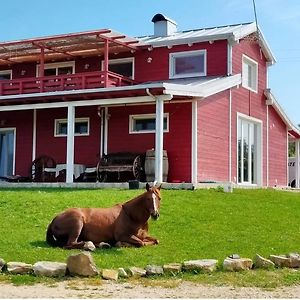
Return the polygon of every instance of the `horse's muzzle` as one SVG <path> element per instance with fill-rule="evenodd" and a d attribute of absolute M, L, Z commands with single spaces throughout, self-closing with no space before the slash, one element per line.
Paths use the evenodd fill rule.
<path fill-rule="evenodd" d="M 151 213 L 151 217 L 153 220 L 157 220 L 159 217 L 159 212 L 156 211 L 156 212 Z"/>

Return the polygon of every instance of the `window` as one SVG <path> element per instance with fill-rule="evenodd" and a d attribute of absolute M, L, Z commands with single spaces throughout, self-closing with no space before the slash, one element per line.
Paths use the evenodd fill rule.
<path fill-rule="evenodd" d="M 258 74 L 258 66 L 257 62 L 256 62 L 250 58 L 244 55 L 243 54 L 242 71 L 242 86 L 252 91 L 257 92 Z"/>
<path fill-rule="evenodd" d="M 0 80 L 11 80 L 12 78 L 12 71 L 10 70 L 2 70 L 4 71 L 0 71 Z"/>
<path fill-rule="evenodd" d="M 190 51 L 184 52 L 170 53 L 169 60 L 169 77 L 172 78 L 195 77 L 193 76 L 206 76 L 206 50 L 198 50 L 196 51 Z"/>
<path fill-rule="evenodd" d="M 261 184 L 261 180 L 262 152 L 261 148 L 262 144 L 261 139 L 261 122 L 245 116 L 238 115 L 238 178 L 238 183 L 245 184 Z"/>
<path fill-rule="evenodd" d="M 129 120 L 129 133 L 133 134 L 136 133 L 153 133 L 155 132 L 156 122 L 156 118 L 155 114 L 144 114 L 142 115 L 130 115 Z M 165 114 L 164 115 L 164 122 L 163 129 L 164 127 L 164 132 L 168 132 L 169 130 L 169 114 L 167 113 Z"/>
<path fill-rule="evenodd" d="M 75 136 L 84 136 L 89 135 L 89 118 L 77 118 L 75 119 L 74 130 Z M 55 122 L 55 127 L 54 136 L 58 137 L 59 136 L 67 136 L 67 119 L 56 119 Z"/>
<path fill-rule="evenodd" d="M 125 76 L 129 78 L 134 79 L 134 58 L 129 58 L 115 59 L 109 60 L 108 67 L 109 71 Z M 102 62 L 102 71 L 103 69 L 103 60 Z"/>
<path fill-rule="evenodd" d="M 45 64 L 44 69 L 44 76 L 55 76 L 67 74 L 74 74 L 75 72 L 75 63 L 73 60 L 72 62 L 68 62 L 56 63 Z M 40 72 L 40 64 L 37 68 L 37 76 L 39 76 Z"/>

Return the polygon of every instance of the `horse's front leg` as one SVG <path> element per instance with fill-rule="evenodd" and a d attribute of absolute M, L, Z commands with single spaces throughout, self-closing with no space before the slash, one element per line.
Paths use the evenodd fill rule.
<path fill-rule="evenodd" d="M 154 245 L 159 244 L 159 240 L 158 240 L 155 238 L 148 236 L 144 238 L 143 241 L 145 245 Z"/>
<path fill-rule="evenodd" d="M 145 245 L 143 241 L 138 237 L 134 235 L 129 236 L 131 237 L 123 238 L 114 245 L 117 247 L 141 247 Z"/>
<path fill-rule="evenodd" d="M 148 227 L 146 223 L 146 227 L 145 225 L 142 229 L 140 229 L 137 235 L 144 243 L 146 245 L 152 245 L 159 244 L 159 240 L 148 235 L 148 229 L 147 231 Z"/>

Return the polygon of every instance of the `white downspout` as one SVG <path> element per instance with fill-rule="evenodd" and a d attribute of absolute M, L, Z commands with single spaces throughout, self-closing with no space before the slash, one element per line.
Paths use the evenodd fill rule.
<path fill-rule="evenodd" d="M 36 109 L 33 109 L 33 131 L 32 135 L 33 133 L 32 142 L 32 160 L 33 162 L 36 158 L 36 127 L 37 117 L 37 113 Z"/>
<path fill-rule="evenodd" d="M 192 168 L 191 169 L 192 172 L 191 177 L 193 186 L 196 188 L 198 183 L 198 116 L 197 105 L 198 103 L 196 98 L 192 102 L 192 151 L 191 156 L 192 154 L 191 164 Z"/>
<path fill-rule="evenodd" d="M 109 118 L 108 111 L 108 107 L 105 107 L 104 112 L 104 123 L 105 121 L 104 126 L 104 147 L 103 152 L 106 156 L 108 149 L 107 151 L 108 147 L 108 122 Z"/>
<path fill-rule="evenodd" d="M 229 183 L 233 182 L 232 181 L 232 91 L 230 87 L 229 92 L 229 138 L 228 136 L 229 144 L 229 179 Z"/>
<path fill-rule="evenodd" d="M 266 113 L 267 120 L 266 121 L 266 186 L 269 187 L 269 105 L 267 105 L 266 110 L 267 110 Z"/>
<path fill-rule="evenodd" d="M 66 170 L 66 183 L 73 183 L 74 163 L 74 132 L 75 112 L 75 108 L 72 104 L 68 106 L 67 127 L 67 158 L 66 165 L 67 163 Z"/>

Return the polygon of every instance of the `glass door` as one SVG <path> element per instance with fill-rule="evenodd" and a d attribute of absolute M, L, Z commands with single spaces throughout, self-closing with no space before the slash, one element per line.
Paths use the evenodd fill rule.
<path fill-rule="evenodd" d="M 15 130 L 13 129 L 5 129 L 0 131 L 0 176 L 9 176 L 14 174 L 14 168 L 15 146 Z"/>

